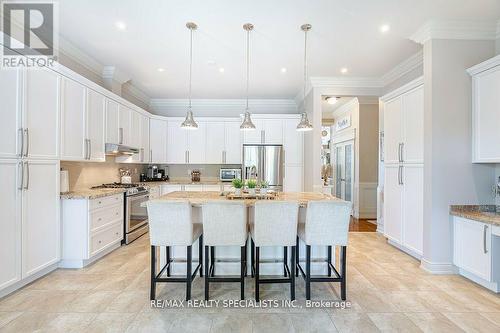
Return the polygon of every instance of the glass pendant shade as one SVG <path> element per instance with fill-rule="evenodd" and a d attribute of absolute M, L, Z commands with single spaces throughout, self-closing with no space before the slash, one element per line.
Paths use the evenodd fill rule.
<path fill-rule="evenodd" d="M 304 111 L 301 115 L 301 119 L 299 123 L 296 128 L 298 132 L 299 131 L 310 131 L 314 128 L 313 127 L 309 121 L 305 112 Z"/>
<path fill-rule="evenodd" d="M 198 129 L 198 125 L 194 120 L 192 111 L 189 109 L 186 115 L 186 117 L 184 121 L 181 125 L 181 128 L 186 129 L 193 130 Z"/>
<path fill-rule="evenodd" d="M 249 111 L 246 111 L 244 115 L 244 119 L 241 125 L 240 126 L 240 130 L 247 131 L 256 129 L 256 127 L 252 121 L 251 119 L 251 115 Z"/>

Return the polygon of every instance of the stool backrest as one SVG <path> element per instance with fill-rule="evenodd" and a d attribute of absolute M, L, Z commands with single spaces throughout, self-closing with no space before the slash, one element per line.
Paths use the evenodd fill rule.
<path fill-rule="evenodd" d="M 174 201 L 154 200 L 147 202 L 147 206 L 148 214 L 150 239 L 151 245 L 160 246 L 191 245 L 193 236 L 192 208 L 188 201 Z"/>
<path fill-rule="evenodd" d="M 297 234 L 298 214 L 299 206 L 297 202 L 285 201 L 258 201 L 255 205 L 254 230 L 254 241 L 257 246 L 295 246 Z"/>
<path fill-rule="evenodd" d="M 222 202 L 209 202 L 203 205 L 202 210 L 204 244 L 208 246 L 244 246 L 247 238 L 247 210 L 244 202 Z"/>
<path fill-rule="evenodd" d="M 305 241 L 307 244 L 322 245 L 337 245 L 346 246 L 348 239 L 348 233 L 352 203 L 341 201 L 325 200 L 323 201 L 310 201 L 307 207 L 305 229 Z"/>

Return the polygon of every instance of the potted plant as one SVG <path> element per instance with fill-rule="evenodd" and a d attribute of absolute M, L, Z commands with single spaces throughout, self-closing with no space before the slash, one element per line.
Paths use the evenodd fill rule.
<path fill-rule="evenodd" d="M 241 179 L 237 178 L 236 178 L 232 180 L 232 184 L 235 189 L 235 194 L 237 195 L 241 195 L 241 190 L 243 186 L 243 181 Z"/>
<path fill-rule="evenodd" d="M 260 194 L 265 195 L 266 195 L 269 187 L 269 183 L 266 181 L 262 181 L 260 184 Z"/>
<path fill-rule="evenodd" d="M 250 195 L 255 195 L 255 190 L 257 183 L 257 181 L 253 179 L 249 179 L 247 182 L 248 191 Z"/>

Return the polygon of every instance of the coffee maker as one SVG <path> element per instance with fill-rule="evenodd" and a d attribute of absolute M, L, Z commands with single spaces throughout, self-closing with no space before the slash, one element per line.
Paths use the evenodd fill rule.
<path fill-rule="evenodd" d="M 169 179 L 168 172 L 168 167 L 163 167 L 165 168 L 161 169 L 156 165 L 152 165 L 148 166 L 146 177 L 146 181 L 165 181 Z"/>
<path fill-rule="evenodd" d="M 156 165 L 149 165 L 147 171 L 147 180 L 149 181 L 154 180 L 157 178 L 158 170 L 158 166 Z"/>

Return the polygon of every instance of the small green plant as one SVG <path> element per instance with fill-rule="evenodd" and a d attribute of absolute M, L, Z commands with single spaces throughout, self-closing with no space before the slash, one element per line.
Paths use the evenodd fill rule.
<path fill-rule="evenodd" d="M 239 189 L 241 189 L 243 186 L 243 181 L 241 179 L 237 178 L 236 178 L 232 180 L 232 184 L 234 188 Z"/>
<path fill-rule="evenodd" d="M 267 188 L 269 187 L 269 183 L 267 181 L 264 181 L 260 182 L 260 188 L 268 189 Z"/>
<path fill-rule="evenodd" d="M 251 179 L 247 181 L 247 187 L 250 189 L 252 189 L 256 188 L 257 182 L 256 180 Z"/>

